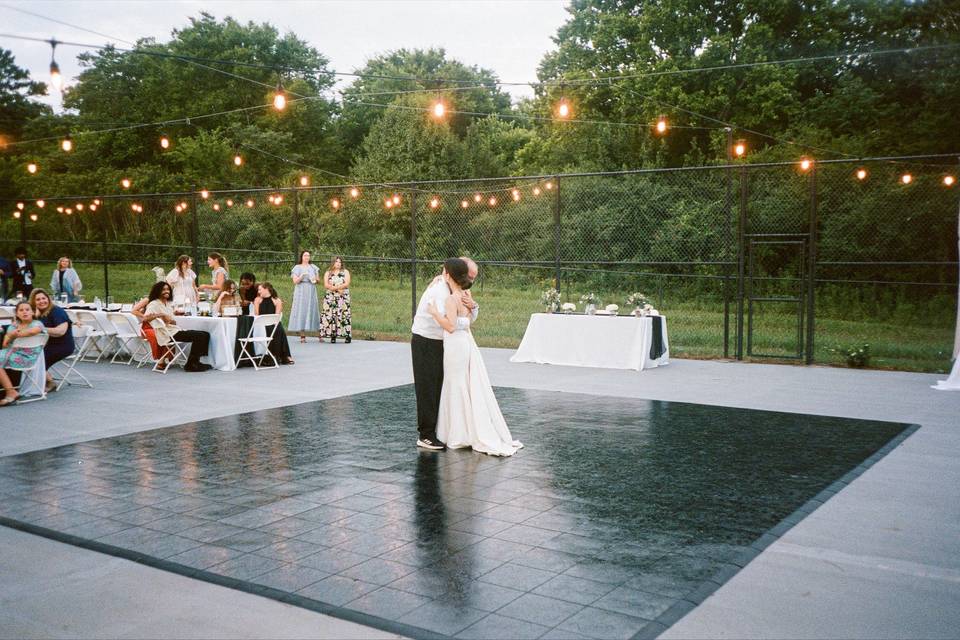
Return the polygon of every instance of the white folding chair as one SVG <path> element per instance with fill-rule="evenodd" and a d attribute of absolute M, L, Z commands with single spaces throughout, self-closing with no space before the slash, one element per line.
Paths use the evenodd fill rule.
<path fill-rule="evenodd" d="M 74 312 L 77 318 L 76 322 L 83 325 L 87 328 L 87 338 L 83 358 L 88 361 L 100 362 L 101 358 L 107 353 L 113 344 L 116 330 L 112 325 L 107 326 L 93 313 L 89 311 L 78 310 Z M 96 358 L 92 358 L 94 348 L 97 353 Z"/>
<path fill-rule="evenodd" d="M 165 374 L 171 367 L 178 365 L 182 366 L 187 363 L 188 357 L 183 345 L 188 343 L 181 343 L 176 341 L 175 337 L 171 337 L 168 341 L 166 345 L 159 345 L 161 350 L 166 353 L 156 360 L 152 371 L 158 371 Z M 168 364 L 163 366 L 164 361 Z"/>
<path fill-rule="evenodd" d="M 45 400 L 47 396 L 45 377 L 39 365 L 43 362 L 42 349 L 47 344 L 48 336 L 45 332 L 32 336 L 15 339 L 9 346 L 13 348 L 41 348 L 41 354 L 31 367 L 19 367 L 12 363 L 8 363 L 6 368 L 20 372 L 21 378 L 18 388 L 20 395 L 18 403 L 22 404 L 39 400 Z M 36 395 L 30 393 L 35 389 Z"/>
<path fill-rule="evenodd" d="M 92 389 L 93 385 L 80 371 L 76 370 L 76 365 L 82 360 L 84 352 L 88 347 L 87 335 L 87 327 L 83 325 L 79 326 L 75 324 L 71 328 L 74 338 L 75 348 L 73 353 L 60 361 L 49 367 L 48 370 L 53 378 L 57 383 L 56 390 L 60 391 L 64 385 L 77 386 L 85 386 Z M 60 367 L 65 367 L 64 371 L 60 371 Z M 79 381 L 74 381 L 74 378 L 79 378 Z"/>
<path fill-rule="evenodd" d="M 0 325 L 9 324 L 13 322 L 15 318 L 15 314 L 13 309 L 5 307 L 0 307 Z"/>
<path fill-rule="evenodd" d="M 129 357 L 120 363 L 130 365 L 142 348 L 142 338 L 139 327 L 133 325 L 130 321 L 131 316 L 117 312 L 107 312 L 107 320 L 115 327 L 114 343 L 116 347 L 116 351 L 111 359 L 111 363 L 117 363 L 117 359 L 125 354 Z"/>
<path fill-rule="evenodd" d="M 243 361 L 250 361 L 255 370 L 279 368 L 279 364 L 273 354 L 268 347 L 282 318 L 281 314 L 268 314 L 255 317 L 247 337 L 237 339 L 241 347 L 241 352 L 237 360 L 237 366 Z M 262 344 L 265 349 L 263 355 L 258 356 L 247 348 L 252 346 L 255 350 L 257 344 Z M 263 359 L 268 355 L 273 361 L 273 366 L 261 366 Z M 262 331 L 265 335 L 257 336 L 257 331 Z"/>

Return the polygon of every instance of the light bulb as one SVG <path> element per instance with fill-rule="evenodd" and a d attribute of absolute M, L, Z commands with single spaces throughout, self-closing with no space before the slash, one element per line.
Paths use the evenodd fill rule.
<path fill-rule="evenodd" d="M 175 211 L 178 212 L 178 213 L 183 211 L 182 206 L 179 204 L 178 203 L 175 207 Z"/>
<path fill-rule="evenodd" d="M 387 209 L 389 209 L 393 207 L 393 200 L 388 198 L 388 199 L 385 200 L 385 205 Z"/>
<path fill-rule="evenodd" d="M 446 109 L 444 103 L 439 99 L 432 105 L 432 114 L 435 118 L 440 119 L 445 116 Z"/>
<path fill-rule="evenodd" d="M 902 184 L 906 185 L 911 183 L 913 179 L 911 174 L 907 173 L 906 173 L 901 176 L 901 180 Z"/>
<path fill-rule="evenodd" d="M 521 197 L 520 191 L 517 189 L 513 189 L 511 193 L 513 201 L 519 201 Z"/>
<path fill-rule="evenodd" d="M 38 165 L 35 163 L 29 163 L 27 166 L 27 170 L 29 174 L 34 174 L 36 173 L 38 169 Z"/>
<path fill-rule="evenodd" d="M 461 201 L 461 207 L 465 209 L 466 208 L 470 205 L 469 204 L 468 200 L 465 199 Z"/>
<path fill-rule="evenodd" d="M 168 149 L 170 146 L 170 139 L 165 135 L 161 135 L 160 140 L 160 146 L 164 149 Z"/>
<path fill-rule="evenodd" d="M 21 217 L 21 213 L 18 211 L 14 211 L 13 213 L 13 217 L 16 219 L 18 219 Z"/>
<path fill-rule="evenodd" d="M 392 198 L 393 204 L 399 204 L 401 200 L 399 195 L 395 194 L 394 194 Z"/>
<path fill-rule="evenodd" d="M 70 135 L 68 133 L 61 142 L 61 149 L 65 152 L 69 152 L 73 150 L 73 141 Z"/>
<path fill-rule="evenodd" d="M 359 189 L 355 187 L 354 187 L 350 189 L 350 196 L 355 199 L 359 197 L 360 193 Z"/>
<path fill-rule="evenodd" d="M 56 209 L 57 212 L 62 213 L 63 213 L 64 209 L 64 207 L 60 206 L 59 205 Z"/>
<path fill-rule="evenodd" d="M 250 208 L 254 207 L 255 202 L 251 199 L 248 199 L 245 204 L 246 204 L 247 207 Z"/>
<path fill-rule="evenodd" d="M 73 211 L 73 209 L 71 208 L 66 208 L 65 210 L 65 214 L 68 215 L 72 215 Z"/>
<path fill-rule="evenodd" d="M 79 203 L 75 205 L 76 210 L 81 211 L 84 209 L 84 205 L 81 203 Z"/>
<path fill-rule="evenodd" d="M 492 206 L 490 207 L 496 206 L 497 202 L 497 201 L 496 197 L 491 196 L 488 201 L 489 206 Z"/>
<path fill-rule="evenodd" d="M 656 129 L 657 133 L 662 134 L 666 133 L 668 127 L 666 119 L 663 115 L 658 120 L 656 125 Z"/>
<path fill-rule="evenodd" d="M 808 171 L 812 165 L 812 161 L 808 158 L 802 158 L 799 165 L 802 171 Z"/>
<path fill-rule="evenodd" d="M 278 111 L 283 111 L 287 105 L 287 101 L 284 89 L 279 82 L 277 86 L 276 92 L 273 99 L 273 104 L 274 108 Z"/>
<path fill-rule="evenodd" d="M 552 190 L 553 186 L 553 183 L 549 181 L 544 185 L 547 190 Z"/>
<path fill-rule="evenodd" d="M 440 203 L 438 198 L 437 197 L 433 197 L 430 201 L 429 206 L 433 209 L 434 209 L 438 208 Z"/>
<path fill-rule="evenodd" d="M 305 176 L 301 176 L 299 181 L 301 186 L 305 187 L 308 186 L 310 181 L 308 176 L 304 175 Z"/>
<path fill-rule="evenodd" d="M 210 194 L 208 190 L 204 189 L 200 191 L 201 198 L 204 199 L 208 199 Z"/>
<path fill-rule="evenodd" d="M 25 208 L 25 204 L 22 202 L 17 202 L 17 204 L 16 205 L 19 210 L 23 210 Z"/>
<path fill-rule="evenodd" d="M 90 211 L 96 211 L 97 209 L 97 205 L 93 204 L 92 203 L 89 207 Z"/>
<path fill-rule="evenodd" d="M 569 118 L 572 114 L 572 110 L 569 104 L 566 100 L 566 98 L 562 98 L 557 108 L 557 114 L 559 118 L 564 119 Z"/>
<path fill-rule="evenodd" d="M 213 210 L 216 211 L 220 211 L 221 207 L 219 203 L 214 203 L 212 206 Z"/>
<path fill-rule="evenodd" d="M 243 159 L 242 157 L 238 152 L 234 157 L 233 161 L 235 165 L 235 166 L 240 167 L 243 163 Z"/>
<path fill-rule="evenodd" d="M 865 180 L 868 174 L 867 170 L 863 168 L 861 168 L 856 171 L 856 178 L 859 180 Z"/>
<path fill-rule="evenodd" d="M 183 210 L 185 210 L 188 208 L 188 204 L 184 201 L 185 202 L 181 202 L 180 205 Z"/>
<path fill-rule="evenodd" d="M 955 177 L 951 175 L 947 175 L 943 177 L 942 182 L 944 185 L 949 187 L 954 185 L 956 181 Z"/>
<path fill-rule="evenodd" d="M 35 214 L 30 214 L 30 220 L 35 222 L 36 221 L 38 220 L 38 215 L 34 213 Z"/>
<path fill-rule="evenodd" d="M 127 178 L 123 178 L 121 181 L 121 186 L 125 189 L 126 189 L 130 188 L 131 184 L 131 180 Z"/>
<path fill-rule="evenodd" d="M 36 201 L 36 206 L 39 208 L 44 208 L 45 206 L 45 201 L 42 199 Z"/>
<path fill-rule="evenodd" d="M 339 209 L 341 203 L 340 203 L 339 199 L 335 198 L 331 200 L 331 205 L 334 210 Z"/>
<path fill-rule="evenodd" d="M 63 78 L 58 65 L 53 59 L 50 64 L 50 75 L 51 83 L 58 91 L 62 91 L 63 87 Z"/>
<path fill-rule="evenodd" d="M 131 205 L 131 209 L 136 212 L 137 210 L 137 205 L 138 204 L 134 203 L 132 204 Z M 59 208 L 58 209 L 59 211 Z"/>
<path fill-rule="evenodd" d="M 102 202 L 98 199 L 94 199 L 93 203 L 99 206 L 101 203 Z"/>
<path fill-rule="evenodd" d="M 232 199 L 227 199 L 226 201 L 226 205 L 229 207 L 233 207 L 234 203 Z"/>
<path fill-rule="evenodd" d="M 534 187 L 533 191 L 533 195 L 538 196 L 541 194 L 541 189 L 538 187 Z"/>
<path fill-rule="evenodd" d="M 283 196 L 279 194 L 277 195 L 276 195 L 274 199 L 275 205 L 281 205 L 283 202 Z"/>
<path fill-rule="evenodd" d="M 478 193 L 474 195 L 474 201 L 478 203 L 481 202 L 482 198 L 481 194 Z"/>
<path fill-rule="evenodd" d="M 736 143 L 733 150 L 736 157 L 741 157 L 745 154 L 746 150 L 746 143 L 741 141 Z"/>

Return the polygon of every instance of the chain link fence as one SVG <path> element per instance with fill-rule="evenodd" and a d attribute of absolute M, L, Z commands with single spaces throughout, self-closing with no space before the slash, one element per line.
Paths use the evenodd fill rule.
<path fill-rule="evenodd" d="M 516 347 L 544 289 L 559 287 L 562 299 L 581 306 L 580 296 L 590 293 L 626 312 L 626 296 L 640 291 L 668 318 L 672 353 L 700 357 L 803 357 L 806 361 L 838 362 L 837 353 L 847 346 L 870 342 L 875 365 L 936 371 L 949 365 L 957 291 L 957 223 L 959 190 L 941 183 L 949 167 L 917 167 L 910 185 L 901 181 L 910 164 L 863 160 L 859 163 L 820 163 L 806 172 L 793 164 L 747 165 L 381 185 L 349 185 L 195 193 L 46 200 L 43 208 L 27 201 L 19 218 L 5 216 L 0 224 L 0 254 L 12 258 L 15 245 L 25 245 L 38 270 L 37 285 L 46 286 L 59 256 L 72 257 L 84 282 L 84 294 L 128 302 L 145 294 L 154 280 L 153 266 L 169 271 L 180 254 L 192 256 L 201 282 L 209 280 L 206 257 L 212 250 L 226 255 L 233 279 L 245 271 L 274 284 L 285 300 L 291 295 L 290 271 L 301 248 L 312 251 L 314 262 L 324 266 L 340 255 L 352 273 L 354 335 L 359 338 L 406 338 L 415 302 L 448 256 L 469 255 L 482 266 L 475 290 L 483 311 L 475 333 L 482 346 Z"/>

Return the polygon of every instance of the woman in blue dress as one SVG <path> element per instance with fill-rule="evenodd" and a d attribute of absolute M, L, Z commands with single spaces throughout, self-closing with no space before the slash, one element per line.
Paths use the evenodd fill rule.
<path fill-rule="evenodd" d="M 35 317 L 45 326 L 48 334 L 48 341 L 44 349 L 45 364 L 47 369 L 46 378 L 47 393 L 51 392 L 56 386 L 50 371 L 51 367 L 58 362 L 69 356 L 74 352 L 75 344 L 70 318 L 64 310 L 55 304 L 44 289 L 33 289 L 29 301 Z"/>
<path fill-rule="evenodd" d="M 299 333 L 301 344 L 306 342 L 305 332 L 319 331 L 320 319 L 318 299 L 316 284 L 319 276 L 319 269 L 310 262 L 311 256 L 310 251 L 302 251 L 298 263 L 291 271 L 291 276 L 294 286 L 292 305 L 288 321 L 288 331 Z"/>

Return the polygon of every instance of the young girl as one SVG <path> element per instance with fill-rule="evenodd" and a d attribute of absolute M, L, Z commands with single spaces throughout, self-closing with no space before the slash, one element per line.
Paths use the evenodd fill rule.
<path fill-rule="evenodd" d="M 43 350 L 42 346 L 26 348 L 13 346 L 13 342 L 18 338 L 25 338 L 47 332 L 44 326 L 40 321 L 33 319 L 33 311 L 28 301 L 22 301 L 17 304 L 15 310 L 15 323 L 8 328 L 3 338 L 2 348 L 0 348 L 0 384 L 4 388 L 5 396 L 0 402 L 0 407 L 14 404 L 20 395 L 14 388 L 10 378 L 5 369 L 11 365 L 20 368 L 28 368 L 34 364 Z"/>

